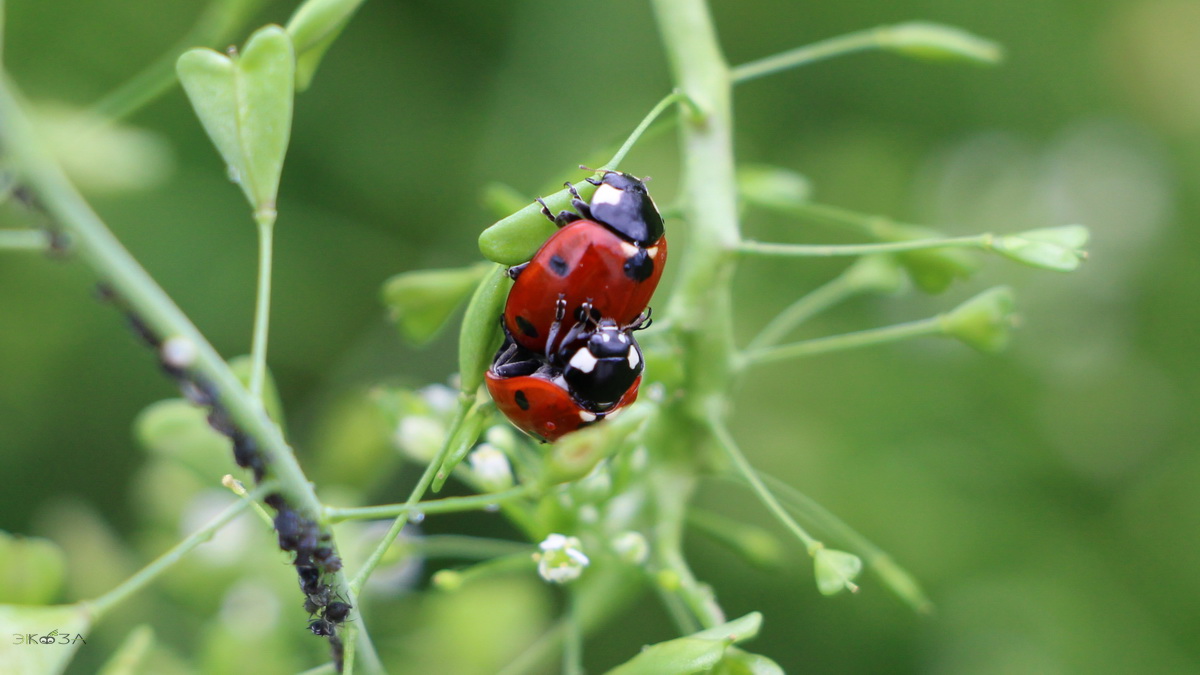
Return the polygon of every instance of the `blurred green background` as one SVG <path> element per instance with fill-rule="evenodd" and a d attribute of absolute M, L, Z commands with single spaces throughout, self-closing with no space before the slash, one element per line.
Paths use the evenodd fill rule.
<path fill-rule="evenodd" d="M 858 597 L 821 598 L 800 551 L 788 572 L 755 570 L 702 539 L 690 547 L 697 574 L 712 583 L 731 617 L 761 609 L 768 620 L 753 648 L 795 673 L 1119 673 L 1200 672 L 1200 463 L 1197 227 L 1200 198 L 1200 4 L 1190 0 L 1016 0 L 1012 2 L 723 0 L 712 8 L 732 64 L 845 32 L 914 18 L 954 24 L 1004 43 L 1010 58 L 998 69 L 923 64 L 878 54 L 858 55 L 749 83 L 737 89 L 738 159 L 789 167 L 811 178 L 819 201 L 966 234 L 1081 222 L 1093 228 L 1092 260 L 1074 275 L 1055 275 L 988 259 L 981 276 L 942 295 L 860 300 L 804 328 L 812 337 L 927 316 L 995 283 L 1013 284 L 1024 321 L 1009 352 L 984 358 L 952 342 L 933 340 L 813 359 L 754 372 L 735 396 L 734 431 L 756 465 L 813 496 L 872 538 L 923 581 L 939 609 L 933 617 L 916 617 L 868 579 Z M 480 202 L 483 185 L 500 180 L 531 196 L 549 191 L 628 132 L 670 86 L 652 18 L 643 2 L 374 1 L 365 4 L 298 102 L 280 197 L 270 358 L 296 442 L 319 485 L 339 455 L 362 445 L 328 430 L 345 397 L 383 380 L 418 385 L 445 381 L 456 366 L 451 333 L 420 352 L 401 345 L 378 302 L 380 283 L 398 271 L 475 262 L 477 233 L 493 219 Z M 172 537 L 149 538 L 147 460 L 130 431 L 143 407 L 175 393 L 114 312 L 92 299 L 93 274 L 78 263 L 0 252 L 0 530 L 54 535 L 69 526 L 143 544 L 130 566 L 167 547 Z M 152 134 L 157 160 L 146 189 L 88 193 L 103 218 L 223 354 L 234 356 L 249 349 L 256 240 L 247 209 L 177 88 L 129 120 Z M 203 2 L 18 0 L 7 3 L 6 65 L 28 98 L 43 106 L 87 106 L 169 49 L 192 24 Z M 475 605 L 426 607 L 427 601 L 396 599 L 396 634 L 382 641 L 419 665 L 434 628 L 407 625 L 415 615 L 463 625 L 445 644 L 472 643 L 500 605 L 512 613 L 492 638 L 522 642 L 522 611 L 545 619 L 545 593 L 516 584 L 487 590 Z M 830 278 L 844 262 L 763 259 L 742 266 L 736 286 L 743 340 L 792 299 Z M 599 672 L 671 633 L 664 613 L 649 599 L 590 641 L 588 664 Z M 214 601 L 189 615 L 161 598 L 123 616 L 129 623 L 171 617 L 165 632 L 185 656 L 200 627 L 231 610 Z M 660 205 L 673 201 L 677 150 L 669 133 L 637 147 L 624 169 L 649 175 Z M 733 517 L 768 525 L 768 517 L 748 493 L 706 484 L 700 501 Z M 743 229 L 758 239 L 801 242 L 817 235 L 780 218 L 749 211 Z M 429 531 L 488 531 L 496 520 L 430 519 Z M 286 20 L 295 3 L 271 2 L 249 27 Z M 114 643 L 100 639 L 76 667 L 86 673 Z M 395 501 L 407 488 L 408 475 L 372 498 Z M 281 564 L 279 596 L 294 592 Z"/>

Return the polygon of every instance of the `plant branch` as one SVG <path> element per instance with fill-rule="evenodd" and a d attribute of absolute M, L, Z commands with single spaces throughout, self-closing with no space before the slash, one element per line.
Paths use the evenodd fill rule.
<path fill-rule="evenodd" d="M 876 345 L 916 337 L 941 334 L 944 330 L 939 317 L 934 317 L 901 324 L 808 340 L 785 345 L 758 349 L 743 353 L 740 364 L 742 368 L 837 351 Z"/>
<path fill-rule="evenodd" d="M 753 352 L 776 345 L 790 332 L 809 319 L 854 295 L 859 289 L 848 274 L 844 273 L 800 298 L 781 312 L 764 327 L 747 345 L 747 351 Z"/>
<path fill-rule="evenodd" d="M 686 96 L 681 92 L 675 91 L 660 100 L 643 119 L 609 161 L 603 165 L 602 169 L 616 170 L 628 153 L 655 120 L 672 105 L 679 102 L 687 102 L 691 105 Z"/>
<path fill-rule="evenodd" d="M 256 216 L 259 238 L 259 263 L 256 292 L 256 303 L 251 355 L 250 395 L 262 404 L 264 383 L 266 376 L 266 358 L 270 317 L 271 276 L 273 253 L 273 231 L 275 216 L 272 212 Z"/>
<path fill-rule="evenodd" d="M 7 230 L 0 230 L 0 251 L 6 250 L 19 251 L 46 251 L 51 247 L 52 236 L 44 230 Z"/>
<path fill-rule="evenodd" d="M 536 486 L 531 484 L 499 492 L 460 497 L 453 497 L 435 500 L 364 507 L 327 507 L 325 513 L 332 522 L 355 520 L 389 518 L 417 513 L 424 515 L 479 510 L 513 500 L 532 496 L 535 492 Z"/>
<path fill-rule="evenodd" d="M 226 363 L 192 323 L 114 236 L 70 182 L 50 152 L 40 144 L 32 123 L 27 117 L 12 85 L 6 75 L 0 75 L 0 139 L 22 178 L 37 194 L 46 209 L 69 237 L 78 256 L 101 276 L 149 329 L 159 336 L 184 338 L 195 346 L 195 359 L 187 369 L 191 375 L 208 383 L 238 429 L 254 440 L 267 460 L 268 472 L 294 509 L 304 516 L 317 520 L 323 507 L 278 426 L 267 415 L 263 407 L 249 393 Z M 354 590 L 348 586 L 344 573 L 340 571 L 327 576 L 333 591 L 340 594 L 352 605 L 357 606 Z M 366 654 L 374 654 L 363 628 L 359 646 Z"/>
<path fill-rule="evenodd" d="M 255 500 L 276 488 L 272 483 L 264 483 L 251 492 L 248 499 L 238 499 L 202 527 L 117 586 L 96 599 L 84 602 L 97 618 L 151 583 L 198 546 L 212 539 L 216 532 L 242 513 Z"/>
<path fill-rule="evenodd" d="M 766 256 L 811 257 L 857 256 L 887 253 L 898 253 L 926 249 L 951 248 L 973 248 L 983 250 L 993 250 L 994 236 L 990 234 L 949 238 L 935 238 L 883 243 L 843 245 L 811 245 L 761 242 L 746 240 L 739 244 L 738 249 L 742 254 Z"/>

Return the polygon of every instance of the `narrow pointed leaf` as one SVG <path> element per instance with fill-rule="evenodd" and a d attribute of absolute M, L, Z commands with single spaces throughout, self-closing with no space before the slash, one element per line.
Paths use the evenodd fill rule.
<path fill-rule="evenodd" d="M 0 662 L 4 673 L 50 675 L 56 675 L 63 672 L 71 661 L 77 649 L 87 641 L 91 618 L 88 608 L 82 604 L 46 606 L 0 605 L 0 633 L 6 638 L 0 641 Z M 32 634 L 39 644 L 25 643 Z M 21 636 L 21 643 L 16 642 L 17 635 Z"/>
<path fill-rule="evenodd" d="M 389 310 L 392 319 L 396 321 L 403 336 L 412 343 L 419 345 L 426 343 L 438 334 L 455 310 L 466 298 L 493 266 L 488 262 L 464 268 L 416 271 L 399 274 L 386 281 L 383 290 L 383 299 Z"/>

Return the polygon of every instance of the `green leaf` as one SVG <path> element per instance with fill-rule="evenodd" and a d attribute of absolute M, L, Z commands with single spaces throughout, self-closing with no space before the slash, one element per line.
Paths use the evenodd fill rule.
<path fill-rule="evenodd" d="M 455 310 L 493 267 L 491 263 L 482 263 L 465 268 L 415 271 L 399 274 L 386 281 L 383 290 L 383 299 L 390 311 L 391 318 L 396 321 L 403 336 L 409 341 L 418 345 L 425 344 L 438 334 Z"/>
<path fill-rule="evenodd" d="M 983 352 L 997 352 L 1006 347 L 1014 324 L 1015 298 L 1011 289 L 1005 286 L 999 286 L 982 292 L 939 318 L 943 332 Z"/>
<path fill-rule="evenodd" d="M 994 65 L 1003 60 L 1003 49 L 996 43 L 956 27 L 926 22 L 910 22 L 880 29 L 877 37 L 882 48 L 902 55 L 925 60 L 966 62 L 982 65 Z"/>
<path fill-rule="evenodd" d="M 755 637 L 761 625 L 762 615 L 755 612 L 722 625 L 683 637 L 648 646 L 639 654 L 625 663 L 609 671 L 607 675 L 683 675 L 708 672 L 720 662 L 732 644 Z"/>
<path fill-rule="evenodd" d="M 19 604 L 39 605 L 53 601 L 61 590 L 66 563 L 64 554 L 57 544 L 50 540 L 36 537 L 24 537 L 0 531 L 0 580 L 0 602 Z"/>
<path fill-rule="evenodd" d="M 479 247 L 485 257 L 495 262 L 506 265 L 516 265 L 530 260 L 536 251 L 558 228 L 541 213 L 541 205 L 534 202 L 497 222 L 482 232 L 479 238 Z M 565 188 L 544 199 L 552 215 L 571 207 L 571 196 Z M 595 191 L 595 186 L 582 181 L 577 187 L 580 197 L 587 201 Z"/>
<path fill-rule="evenodd" d="M 290 37 L 281 27 L 272 25 L 261 29 L 251 36 L 242 54 L 228 56 L 209 49 L 194 49 L 184 53 L 176 64 L 177 73 L 199 119 L 227 165 L 231 178 L 241 186 L 257 217 L 274 219 L 277 192 L 291 129 L 295 74 L 295 58 Z"/>
<path fill-rule="evenodd" d="M 142 624 L 132 630 L 122 644 L 99 671 L 97 675 L 137 675 L 145 671 L 140 667 L 142 660 L 154 643 L 154 631 L 148 624 Z"/>
<path fill-rule="evenodd" d="M 134 434 L 139 443 L 150 452 L 180 462 L 206 476 L 212 476 L 216 472 L 228 472 L 230 441 L 214 430 L 207 422 L 207 411 L 182 399 L 168 399 L 153 403 L 140 413 L 134 423 Z"/>
<path fill-rule="evenodd" d="M 765 656 L 748 652 L 735 648 L 730 648 L 718 666 L 712 671 L 712 675 L 785 675 L 784 671 L 777 663 Z"/>
<path fill-rule="evenodd" d="M 72 659 L 76 650 L 86 642 L 90 625 L 90 608 L 82 604 L 74 605 L 30 606 L 0 605 L 0 634 L 6 639 L 0 640 L 0 660 L 5 674 L 24 675 L 55 675 L 64 671 Z M 30 634 L 37 640 L 48 637 L 53 643 L 26 644 Z M 19 634 L 21 642 L 15 640 Z"/>
<path fill-rule="evenodd" d="M 490 366 L 492 359 L 502 340 L 500 318 L 512 281 L 502 265 L 495 265 L 480 281 L 469 303 L 464 316 L 459 343 L 459 370 L 461 391 L 472 396 L 483 382 L 485 373 Z"/>
<path fill-rule="evenodd" d="M 1087 227 L 1080 225 L 1068 225 L 1059 227 L 1031 230 L 1011 235 L 998 237 L 993 243 L 993 249 L 1011 259 L 1036 267 L 1058 271 L 1074 271 L 1086 257 L 1086 253 L 1083 249 L 1091 235 Z"/>
<path fill-rule="evenodd" d="M 815 575 L 819 591 L 823 594 L 828 596 L 837 594 L 844 590 L 857 592 L 858 586 L 852 582 L 861 572 L 863 568 L 862 560 L 857 556 L 846 552 L 830 549 L 820 548 L 814 556 L 814 563 Z"/>
<path fill-rule="evenodd" d="M 287 30 L 291 37 L 297 56 L 296 79 L 296 89 L 301 92 L 308 88 L 325 53 L 336 40 L 363 1 L 364 0 L 309 0 L 297 8 L 288 23 Z"/>

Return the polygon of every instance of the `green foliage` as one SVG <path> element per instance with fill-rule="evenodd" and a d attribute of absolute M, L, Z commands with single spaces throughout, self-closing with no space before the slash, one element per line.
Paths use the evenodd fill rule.
<path fill-rule="evenodd" d="M 280 178 L 290 135 L 295 81 L 295 55 L 287 32 L 277 26 L 267 26 L 251 36 L 242 52 L 225 55 L 209 49 L 195 49 L 181 56 L 176 67 L 179 78 L 201 122 L 228 167 L 230 178 L 240 186 L 257 214 L 273 219 Z"/>

